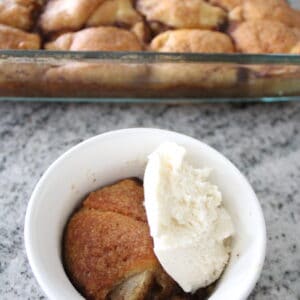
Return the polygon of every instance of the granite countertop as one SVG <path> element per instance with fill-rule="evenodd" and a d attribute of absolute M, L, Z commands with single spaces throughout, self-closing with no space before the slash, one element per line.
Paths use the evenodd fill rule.
<path fill-rule="evenodd" d="M 263 207 L 268 230 L 268 246 L 266 260 L 262 275 L 250 299 L 263 300 L 271 299 L 300 300 L 300 132 L 300 103 L 236 105 L 210 105 L 188 106 L 81 104 L 9 103 L 0 103 L 0 299 L 47 299 L 34 278 L 26 258 L 23 240 L 23 229 L 25 210 L 32 191 L 39 178 L 49 164 L 65 151 L 84 139 L 109 130 L 131 127 L 156 127 L 178 131 L 198 138 L 213 146 L 224 154 L 242 170 L 253 186 Z"/>

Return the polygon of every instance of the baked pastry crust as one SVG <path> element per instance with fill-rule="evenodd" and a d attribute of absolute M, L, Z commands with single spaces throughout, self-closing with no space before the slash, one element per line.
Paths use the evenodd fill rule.
<path fill-rule="evenodd" d="M 158 267 L 158 262 L 153 253 L 153 246 L 148 227 L 146 223 L 134 219 L 114 212 L 104 212 L 92 209 L 83 209 L 74 215 L 68 224 L 65 236 L 65 242 L 64 257 L 67 270 L 74 283 L 83 293 L 87 298 L 99 300 L 105 299 L 106 295 L 117 285 L 125 279 L 146 270 L 153 270 Z"/>
<path fill-rule="evenodd" d="M 182 29 L 180 30 L 175 30 L 167 31 L 159 35 L 153 39 L 150 46 L 151 50 L 163 52 L 182 52 L 205 53 L 230 53 L 234 52 L 234 47 L 232 42 L 228 35 L 224 34 L 220 32 L 205 30 L 193 29 Z"/>
<path fill-rule="evenodd" d="M 147 21 L 152 22 L 159 22 L 168 26 L 176 28 L 196 28 L 209 29 L 218 28 L 226 22 L 227 15 L 221 8 L 213 6 L 202 0 L 184 0 L 186 1 L 178 0 L 137 0 L 137 10 L 146 16 Z"/>
<path fill-rule="evenodd" d="M 6 49 L 27 50 L 35 50 L 40 49 L 40 45 L 41 43 L 39 35 L 37 34 L 28 33 L 19 29 L 4 25 L 0 25 L 0 49 Z"/>
<path fill-rule="evenodd" d="M 40 17 L 40 26 L 42 30 L 46 33 L 60 31 L 77 30 L 82 28 L 88 18 L 104 0 L 50 0 L 45 7 L 44 11 Z"/>
<path fill-rule="evenodd" d="M 282 22 L 288 26 L 295 27 L 300 27 L 300 11 L 294 9 L 284 0 L 243 0 L 240 6 L 237 6 L 230 14 L 230 19 L 237 21 L 249 21 L 247 20 L 256 21 L 263 21 L 268 20 Z"/>
<path fill-rule="evenodd" d="M 31 29 L 33 25 L 34 21 L 34 16 L 39 10 L 41 6 L 41 0 L 0 0 L 0 24 L 2 24 L 10 26 L 21 29 L 26 31 Z"/>
<path fill-rule="evenodd" d="M 107 0 L 100 4 L 96 10 L 89 18 L 86 23 L 86 26 L 90 27 L 91 26 L 109 25 L 116 24 L 120 24 L 125 26 L 132 25 L 142 21 L 142 16 L 134 9 L 133 4 L 133 0 Z"/>
<path fill-rule="evenodd" d="M 50 50 L 62 50 L 85 51 L 139 51 L 143 49 L 136 35 L 129 31 L 122 29 L 114 27 L 97 27 L 95 28 L 89 28 L 73 33 L 66 33 L 61 35 L 53 41 L 45 44 L 45 49 Z"/>
<path fill-rule="evenodd" d="M 238 68 L 227 68 L 222 67 L 217 64 L 194 63 L 190 64 L 185 62 L 182 63 L 178 62 L 176 63 L 163 63 L 151 65 L 150 80 L 153 84 L 153 88 L 163 89 L 184 86 L 194 87 L 196 86 L 200 88 L 209 89 L 213 87 L 220 88 L 233 86 L 239 79 L 239 72 Z M 234 47 L 229 37 L 222 33 L 207 30 L 187 29 L 168 31 L 156 37 L 151 44 L 151 49 L 156 51 L 173 52 L 215 53 L 234 53 Z"/>
<path fill-rule="evenodd" d="M 147 67 L 143 65 L 138 65 L 115 62 L 102 62 L 97 61 L 96 63 L 71 62 L 62 66 L 52 68 L 47 71 L 44 77 L 46 83 L 50 94 L 56 95 L 64 93 L 65 96 L 76 93 L 79 97 L 81 91 L 89 90 L 91 94 L 99 94 L 99 89 L 103 90 L 104 86 L 108 92 L 121 87 L 140 85 L 140 82 L 144 80 L 147 73 Z M 142 46 L 137 37 L 134 33 L 123 29 L 112 27 L 99 27 L 95 28 L 90 28 L 79 31 L 75 33 L 67 33 L 63 34 L 53 41 L 46 44 L 45 49 L 50 50 L 97 51 L 138 51 L 142 50 Z M 76 89 L 77 85 L 80 88 Z"/>
<path fill-rule="evenodd" d="M 300 54 L 299 44 L 300 40 L 300 29 L 289 27 L 283 23 L 269 20 L 257 20 L 255 21 L 249 21 L 238 24 L 236 24 L 229 29 L 229 31 L 237 49 L 239 52 L 251 54 L 262 54 L 266 53 L 275 54 L 279 53 L 284 54 L 284 53 L 293 54 Z M 272 75 L 274 76 L 299 72 L 300 68 L 297 66 L 291 66 L 287 65 L 283 66 L 266 65 L 264 66 L 248 66 L 249 69 L 254 70 L 258 76 L 268 76 Z M 275 84 L 279 87 L 278 83 Z M 269 77 L 268 81 L 270 81 Z"/>
<path fill-rule="evenodd" d="M 89 27 L 104 25 L 113 25 L 117 24 L 132 25 L 138 22 L 142 21 L 142 16 L 133 8 L 133 0 L 51 0 L 47 4 L 43 13 L 40 18 L 40 26 L 45 33 L 53 32 L 72 31 L 82 29 L 84 26 Z"/>
<path fill-rule="evenodd" d="M 234 41 L 237 50 L 243 53 L 290 53 L 300 40 L 299 37 L 299 30 L 291 28 L 280 22 L 273 21 L 269 20 L 253 20 L 245 22 L 238 24 L 236 24 L 229 29 L 229 33 Z"/>
<path fill-rule="evenodd" d="M 83 207 L 97 209 L 103 211 L 107 211 L 114 212 L 136 219 L 136 220 L 146 222 L 147 220 L 143 204 L 144 194 L 142 183 L 137 180 L 130 179 L 126 179 L 121 181 L 117 184 L 110 185 L 89 194 L 89 196 L 85 199 L 83 203 Z"/>

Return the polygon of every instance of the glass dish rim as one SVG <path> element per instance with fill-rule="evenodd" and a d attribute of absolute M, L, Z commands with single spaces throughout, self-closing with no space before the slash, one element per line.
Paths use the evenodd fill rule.
<path fill-rule="evenodd" d="M 58 61 L 62 60 L 83 61 L 114 61 L 124 63 L 178 63 L 194 62 L 209 63 L 242 64 L 256 65 L 261 64 L 292 65 L 300 65 L 300 55 L 296 54 L 245 54 L 235 53 L 231 54 L 219 53 L 206 54 L 202 53 L 182 53 L 152 52 L 137 52 L 121 51 L 117 52 L 105 51 L 58 51 L 36 50 L 0 50 L 0 62 L 6 61 L 11 62 L 24 60 L 24 62 L 42 62 L 47 63 L 49 59 Z"/>

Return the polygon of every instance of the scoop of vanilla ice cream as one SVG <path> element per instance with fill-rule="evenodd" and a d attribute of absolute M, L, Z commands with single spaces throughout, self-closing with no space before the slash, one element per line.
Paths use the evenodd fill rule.
<path fill-rule="evenodd" d="M 145 207 L 151 235 L 154 241 L 154 251 L 158 259 L 165 270 L 182 288 L 186 292 L 194 292 L 198 289 L 209 285 L 219 278 L 228 261 L 231 249 L 226 241 L 234 232 L 233 224 L 229 215 L 222 204 L 222 196 L 217 186 L 209 182 L 210 169 L 195 169 L 186 160 L 186 149 L 174 143 L 167 142 L 160 145 L 149 157 L 144 176 Z"/>

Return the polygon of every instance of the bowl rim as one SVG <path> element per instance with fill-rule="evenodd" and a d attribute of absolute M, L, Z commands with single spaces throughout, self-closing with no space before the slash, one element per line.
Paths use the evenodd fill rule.
<path fill-rule="evenodd" d="M 48 284 L 41 275 L 33 248 L 34 248 L 30 241 L 31 241 L 32 213 L 33 208 L 38 200 L 38 195 L 40 190 L 47 180 L 48 175 L 63 161 L 79 149 L 99 139 L 104 139 L 110 136 L 121 134 L 130 134 L 135 132 L 156 133 L 163 133 L 180 136 L 183 138 L 205 145 L 210 151 L 222 156 L 222 158 L 230 164 L 233 169 L 238 172 L 242 179 L 247 185 L 253 197 L 253 201 L 255 201 L 256 208 L 256 212 L 255 212 L 260 220 L 261 225 L 260 229 L 261 241 L 261 249 L 259 249 L 258 259 L 258 267 L 251 281 L 247 284 L 247 288 L 245 288 L 241 299 L 246 299 L 254 288 L 261 274 L 264 264 L 266 254 L 267 240 L 267 234 L 265 221 L 262 208 L 254 190 L 248 180 L 240 170 L 225 156 L 220 152 L 201 140 L 175 131 L 156 128 L 140 127 L 136 127 L 132 128 L 128 128 L 109 131 L 91 137 L 73 146 L 59 156 L 58 158 L 53 161 L 40 178 L 33 191 L 27 206 L 24 225 L 24 240 L 25 248 L 29 264 L 36 280 L 43 291 L 51 300 L 55 298 L 52 291 L 48 286 Z"/>

